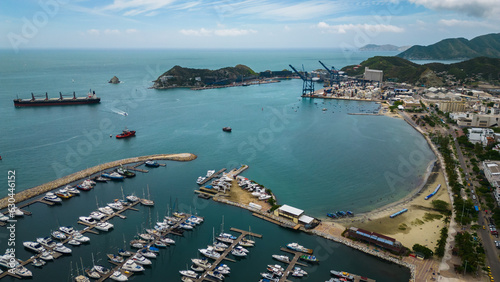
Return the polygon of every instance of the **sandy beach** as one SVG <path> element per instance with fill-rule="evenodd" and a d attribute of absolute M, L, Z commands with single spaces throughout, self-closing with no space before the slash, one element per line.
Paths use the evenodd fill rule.
<path fill-rule="evenodd" d="M 437 212 L 433 210 L 431 202 L 434 200 L 441 200 L 450 203 L 443 174 L 440 168 L 435 168 L 430 174 L 426 183 L 421 191 L 409 199 L 405 199 L 397 203 L 357 217 L 352 219 L 347 219 L 339 220 L 337 224 L 347 227 L 353 226 L 365 229 L 386 235 L 394 238 L 410 249 L 416 243 L 426 246 L 431 249 L 434 249 L 439 238 L 439 230 L 444 227 L 443 216 Z M 431 193 L 436 188 L 439 183 L 442 187 L 435 196 L 428 200 L 423 198 Z M 407 208 L 408 212 L 394 218 L 388 217 L 392 214 L 403 209 Z"/>

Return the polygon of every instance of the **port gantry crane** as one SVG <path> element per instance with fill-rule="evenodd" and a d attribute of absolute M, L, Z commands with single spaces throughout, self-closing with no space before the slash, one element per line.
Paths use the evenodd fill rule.
<path fill-rule="evenodd" d="M 304 97 L 311 96 L 314 92 L 314 84 L 312 78 L 308 78 L 308 76 L 307 72 L 304 72 L 304 75 L 303 75 L 296 70 L 292 65 L 289 65 L 293 70 L 303 81 L 302 97 Z"/>
<path fill-rule="evenodd" d="M 319 62 L 327 71 L 330 75 L 329 86 L 333 86 L 334 83 L 338 84 L 339 82 L 339 75 L 337 70 L 332 66 L 332 68 L 331 70 L 324 64 L 320 61 Z"/>

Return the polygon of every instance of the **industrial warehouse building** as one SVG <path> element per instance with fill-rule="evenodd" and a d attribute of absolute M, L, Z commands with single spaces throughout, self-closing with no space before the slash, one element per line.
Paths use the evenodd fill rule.
<path fill-rule="evenodd" d="M 348 228 L 347 236 L 353 238 L 366 242 L 396 253 L 403 253 L 405 250 L 404 246 L 393 238 L 384 235 L 354 227 Z"/>

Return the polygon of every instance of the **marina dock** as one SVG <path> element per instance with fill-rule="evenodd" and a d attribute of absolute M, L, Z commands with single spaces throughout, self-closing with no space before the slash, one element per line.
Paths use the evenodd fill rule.
<path fill-rule="evenodd" d="M 116 266 L 107 274 L 98 279 L 97 282 L 105 281 L 107 279 L 116 271 L 119 271 L 129 277 L 134 274 L 132 273 L 134 272 L 126 272 L 121 269 L 122 265 L 129 259 L 124 259 L 124 262 L 120 263 L 118 263 L 110 261 L 112 263 Z M 165 236 L 169 234 L 173 234 L 178 236 L 182 236 L 182 234 L 180 234 L 174 231 L 175 230 L 190 217 L 191 217 L 191 214 L 185 214 L 182 220 L 178 221 L 177 223 L 167 230 L 162 232 L 161 233 L 161 237 Z M 148 248 L 152 246 L 159 240 L 160 236 L 156 236 L 155 239 L 150 241 L 144 248 Z M 136 253 L 132 252 L 132 256 Z"/>
<path fill-rule="evenodd" d="M 203 272 L 198 279 L 194 280 L 197 282 L 208 281 L 216 281 L 218 280 L 208 277 L 207 276 L 209 271 L 213 271 L 223 260 L 229 260 L 235 262 L 235 261 L 226 257 L 239 243 L 245 236 L 252 236 L 258 238 L 262 238 L 262 235 L 242 230 L 236 228 L 232 228 L 229 230 L 240 233 L 242 234 L 235 240 L 233 242 L 221 255 L 218 259 L 213 262 L 210 267 Z"/>
<path fill-rule="evenodd" d="M 210 176 L 205 178 L 201 183 L 200 181 L 200 185 L 203 185 L 209 181 L 213 178 L 216 177 L 222 173 L 227 169 L 225 168 L 222 169 L 216 172 Z"/>
<path fill-rule="evenodd" d="M 124 206 L 123 210 L 116 211 L 112 214 L 105 217 L 102 221 L 107 221 L 112 218 L 116 216 L 121 217 L 125 217 L 120 214 L 129 209 L 138 211 L 134 208 L 132 208 L 136 205 L 141 201 L 137 201 L 127 206 Z M 87 224 L 83 222 L 79 221 L 77 222 L 86 226 L 84 229 L 79 231 L 82 235 L 87 232 L 95 234 L 101 234 L 93 229 L 98 224 Z M 34 255 L 28 259 L 24 261 L 18 259 L 20 265 L 25 266 L 33 262 L 33 260 L 38 258 L 42 255 L 39 253 Z M 47 251 L 53 251 L 53 254 L 54 260 L 64 255 L 63 254 L 52 250 L 54 249 L 44 246 Z M 4 271 L 4 272 L 0 274 L 0 279 L 8 275 L 21 279 L 21 277 L 12 273 L 8 271 Z M 60 242 L 65 244 L 73 238 L 69 235 L 68 237 Z M 36 201 L 31 201 L 22 206 L 23 207 L 27 206 L 36 202 L 39 200 L 34 200 Z M 110 272 L 108 276 L 109 277 L 114 272 Z"/>
<path fill-rule="evenodd" d="M 287 281 L 288 275 L 292 272 L 295 265 L 308 266 L 304 264 L 298 262 L 299 257 L 304 254 L 304 253 L 291 250 L 284 248 L 279 249 L 284 252 L 287 252 L 293 254 L 294 256 L 288 265 L 288 266 L 284 272 L 283 271 L 283 275 L 280 279 L 279 282 L 282 282 Z"/>

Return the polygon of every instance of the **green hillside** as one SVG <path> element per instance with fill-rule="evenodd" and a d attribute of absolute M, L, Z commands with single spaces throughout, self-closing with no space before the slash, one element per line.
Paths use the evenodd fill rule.
<path fill-rule="evenodd" d="M 471 40 L 468 40 L 464 38 L 445 39 L 434 44 L 427 46 L 416 45 L 397 55 L 399 57 L 412 60 L 418 59 L 431 60 L 442 60 L 465 59 L 484 56 L 485 57 L 500 58 L 500 34 L 489 34 L 485 35 L 479 36 Z"/>
<path fill-rule="evenodd" d="M 175 66 L 158 77 L 154 82 L 153 88 L 161 89 L 161 88 L 184 87 L 200 87 L 208 85 L 225 85 L 236 81 L 240 81 L 243 79 L 247 79 L 255 77 L 256 73 L 250 68 L 244 65 L 237 65 L 234 67 L 227 67 L 215 70 L 203 69 L 186 68 L 179 66 Z"/>
<path fill-rule="evenodd" d="M 384 81 L 390 80 L 393 81 L 438 86 L 442 85 L 445 76 L 452 76 L 454 80 L 463 82 L 467 79 L 494 81 L 498 81 L 500 74 L 500 59 L 496 58 L 480 57 L 457 63 L 451 64 L 434 63 L 422 65 L 416 64 L 403 58 L 393 57 L 376 56 L 368 59 L 359 65 L 346 66 L 341 70 L 352 76 L 363 75 L 365 67 L 384 71 Z"/>

